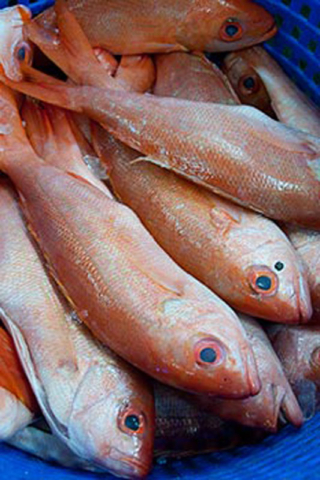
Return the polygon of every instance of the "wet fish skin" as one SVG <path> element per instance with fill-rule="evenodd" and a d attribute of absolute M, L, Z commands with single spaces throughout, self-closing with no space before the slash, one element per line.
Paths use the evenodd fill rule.
<path fill-rule="evenodd" d="M 237 203 L 263 213 L 268 217 L 315 229 L 320 229 L 320 182 L 319 178 L 320 140 L 316 137 L 285 126 L 274 121 L 252 107 L 216 105 L 177 99 L 87 87 L 66 87 L 36 82 L 37 74 L 33 72 L 29 82 L 12 82 L 2 77 L 5 83 L 20 91 L 74 111 L 85 113 L 98 122 L 118 139 L 147 156 L 146 161 L 151 161 L 176 172 Z M 238 126 L 241 122 L 243 134 L 240 143 Z M 265 162 L 266 155 L 273 160 Z"/>
<path fill-rule="evenodd" d="M 135 163 L 140 154 L 122 144 L 100 127 L 94 129 L 94 144 L 97 153 L 106 166 L 110 182 L 116 195 L 136 212 L 153 236 L 178 264 L 205 284 L 235 309 L 273 321 L 293 323 L 307 322 L 310 318 L 312 311 L 307 282 L 300 261 L 285 235 L 274 223 L 262 216 L 246 210 L 195 185 L 158 166 L 141 162 Z M 254 280 L 260 275 L 267 275 L 271 280 L 272 287 L 269 292 L 264 293 L 254 289 Z M 277 262 L 281 262 L 282 271 L 278 271 Z"/>
<path fill-rule="evenodd" d="M 166 382 L 187 389 L 234 397 L 240 397 L 256 394 L 260 387 L 253 355 L 240 322 L 232 310 L 205 287 L 181 270 L 154 241 L 131 210 L 111 199 L 87 182 L 43 163 L 28 146 L 17 110 L 11 99 L 2 95 L 1 99 L 10 113 L 8 134 L 2 139 L 6 149 L 1 150 L 0 165 L 12 179 L 17 187 L 27 219 L 45 256 L 49 260 L 52 273 L 81 318 L 88 324 L 95 335 L 123 357 L 146 372 Z M 217 354 L 209 368 L 201 362 L 201 352 L 209 344 Z M 121 281 L 125 275 L 126 282 Z"/>
<path fill-rule="evenodd" d="M 260 46 L 255 47 L 238 52 L 227 56 L 224 61 L 224 71 L 228 77 L 237 93 L 241 99 L 242 103 L 253 105 L 269 114 L 272 107 L 278 119 L 283 123 L 294 128 L 302 130 L 316 136 L 320 137 L 320 110 L 300 91 L 283 71 L 274 59 Z M 253 79 L 254 84 L 252 88 L 246 88 L 244 83 L 248 78 Z"/>
<path fill-rule="evenodd" d="M 100 127 L 91 129 L 96 152 L 106 166 L 111 184 L 118 197 L 135 211 L 157 241 L 184 269 L 204 283 L 234 308 L 269 320 L 295 323 L 307 321 L 312 313 L 307 284 L 298 258 L 288 240 L 274 223 L 258 214 L 248 211 L 165 170 L 145 162 L 134 162 L 141 154 L 122 144 Z M 223 78 L 202 56 L 183 53 L 173 53 L 156 59 L 158 72 L 155 90 L 165 95 L 172 93 L 176 96 L 199 101 L 205 96 L 207 100 L 213 101 L 219 97 L 221 102 L 235 102 L 234 98 Z M 252 276 L 254 272 L 267 275 L 273 285 L 271 291 L 262 292 L 255 289 Z M 275 266 L 281 260 L 282 271 L 277 271 Z"/>
<path fill-rule="evenodd" d="M 0 63 L 3 67 L 8 78 L 17 81 L 22 79 L 22 74 L 20 69 L 21 63 L 25 63 L 30 64 L 32 61 L 32 49 L 30 44 L 27 40 L 25 29 L 25 25 L 31 19 L 32 13 L 25 5 L 17 5 L 9 8 L 2 9 L 0 13 Z"/>
<path fill-rule="evenodd" d="M 239 100 L 228 80 L 217 66 L 210 61 L 200 52 L 176 52 L 168 54 L 160 54 L 155 56 L 156 71 L 156 82 L 153 89 L 155 95 L 164 97 L 167 96 L 174 98 L 183 98 L 189 100 L 204 102 L 221 103 L 233 105 L 240 104 Z"/>
<path fill-rule="evenodd" d="M 260 6 L 246 0 L 236 0 L 227 2 L 220 0 L 180 0 L 173 3 L 169 0 L 162 0 L 156 3 L 148 0 L 120 1 L 109 0 L 105 1 L 97 0 L 83 1 L 73 0 L 68 2 L 68 7 L 78 20 L 93 47 L 102 47 L 114 54 L 122 54 L 126 55 L 190 50 L 213 51 L 225 51 L 234 50 L 264 41 L 276 34 L 275 19 Z M 35 19 L 38 24 L 48 26 L 52 28 L 55 24 L 55 14 L 51 9 Z M 229 37 L 225 30 L 229 24 L 235 25 L 239 31 Z M 130 31 L 126 28 L 130 23 Z"/>
<path fill-rule="evenodd" d="M 149 471 L 152 456 L 154 409 L 152 395 L 144 380 L 127 365 L 110 352 L 97 345 L 85 328 L 75 324 L 53 287 L 25 227 L 15 194 L 6 180 L 1 180 L 0 197 L 0 222 L 1 226 L 0 271 L 6 281 L 0 284 L 0 314 L 12 336 L 24 369 L 41 408 L 56 435 L 74 451 L 85 459 L 116 474 L 124 476 L 143 476 Z M 143 420 L 141 434 L 133 435 L 121 426 L 129 411 L 134 412 Z"/>

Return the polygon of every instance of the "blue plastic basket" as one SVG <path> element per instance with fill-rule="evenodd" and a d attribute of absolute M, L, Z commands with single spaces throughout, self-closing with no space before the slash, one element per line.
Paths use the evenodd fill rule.
<path fill-rule="evenodd" d="M 268 480 L 311 480 L 320 478 L 320 413 L 299 431 L 287 426 L 279 435 L 269 437 L 259 445 L 239 448 L 229 452 L 204 455 L 188 459 L 171 461 L 165 464 L 156 466 L 150 476 L 150 480 L 166 479 L 233 480 L 252 480 L 259 477 Z M 320 0 L 258 0 L 275 16 L 280 28 L 278 35 L 268 43 L 267 48 L 288 74 L 316 103 L 320 106 Z M 99 476 L 84 472 L 76 472 L 47 464 L 3 444 L 0 447 L 0 479 L 13 480 L 97 480 L 97 478 L 115 478 L 108 475 Z M 0 0 L 0 9 L 18 3 L 29 6 L 35 15 L 54 3 L 54 0 Z"/>

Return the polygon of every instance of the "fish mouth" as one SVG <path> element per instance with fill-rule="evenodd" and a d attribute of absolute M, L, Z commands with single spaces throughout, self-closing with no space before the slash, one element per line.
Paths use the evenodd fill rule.
<path fill-rule="evenodd" d="M 278 28 L 275 21 L 274 21 L 270 28 L 263 34 L 260 38 L 259 42 L 264 42 L 268 40 L 274 36 L 278 31 Z"/>
<path fill-rule="evenodd" d="M 252 352 L 251 352 L 247 354 L 246 363 L 246 376 L 247 384 L 249 388 L 249 392 L 247 393 L 251 396 L 253 396 L 257 395 L 260 391 L 262 386 L 261 383 L 260 376 L 259 378 L 256 362 L 254 356 Z"/>

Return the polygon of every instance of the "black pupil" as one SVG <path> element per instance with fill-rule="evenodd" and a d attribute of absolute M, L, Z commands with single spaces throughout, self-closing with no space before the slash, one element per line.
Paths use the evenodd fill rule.
<path fill-rule="evenodd" d="M 281 261 L 277 261 L 279 262 L 276 262 L 275 267 L 275 269 L 279 271 L 283 270 L 284 266 L 284 265 Z"/>
<path fill-rule="evenodd" d="M 136 415 L 128 415 L 125 420 L 125 426 L 129 429 L 135 431 L 139 430 L 140 426 L 140 421 L 138 416 Z"/>
<path fill-rule="evenodd" d="M 232 37 L 238 33 L 239 28 L 235 25 L 228 25 L 225 30 L 227 35 L 230 37 Z"/>
<path fill-rule="evenodd" d="M 266 276 L 261 276 L 257 278 L 256 282 L 256 286 L 261 289 L 264 290 L 269 290 L 271 287 L 272 283 L 270 278 Z"/>
<path fill-rule="evenodd" d="M 204 362 L 208 363 L 212 363 L 216 360 L 217 356 L 216 352 L 213 348 L 209 347 L 208 347 L 201 350 L 200 355 L 200 359 Z"/>
<path fill-rule="evenodd" d="M 255 82 L 253 78 L 251 77 L 249 77 L 245 79 L 243 83 L 244 87 L 249 90 L 253 89 L 255 85 Z"/>
<path fill-rule="evenodd" d="M 18 60 L 23 61 L 25 60 L 26 55 L 26 51 L 24 47 L 22 47 L 18 50 L 17 54 Z"/>

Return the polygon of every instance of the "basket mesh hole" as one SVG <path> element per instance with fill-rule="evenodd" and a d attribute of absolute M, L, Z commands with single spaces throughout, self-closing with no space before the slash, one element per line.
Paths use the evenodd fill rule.
<path fill-rule="evenodd" d="M 314 82 L 316 85 L 320 85 L 320 73 L 318 73 L 314 75 L 313 78 Z"/>
<path fill-rule="evenodd" d="M 308 49 L 312 52 L 314 53 L 316 51 L 317 47 L 317 42 L 315 40 L 311 40 L 308 45 Z"/>
<path fill-rule="evenodd" d="M 282 51 L 284 56 L 289 59 L 292 57 L 292 49 L 290 47 L 286 46 L 282 49 L 284 50 Z"/>
<path fill-rule="evenodd" d="M 292 33 L 292 35 L 295 39 L 299 39 L 301 34 L 301 29 L 299 27 L 295 26 L 292 30 L 291 35 Z"/>
<path fill-rule="evenodd" d="M 291 4 L 291 0 L 282 0 L 282 3 L 286 5 L 290 5 Z"/>
<path fill-rule="evenodd" d="M 306 68 L 307 66 L 307 61 L 300 59 L 299 62 L 299 67 L 303 72 Z"/>
<path fill-rule="evenodd" d="M 18 0 L 9 0 L 8 3 L 8 7 L 10 7 L 15 6 L 18 2 Z"/>
<path fill-rule="evenodd" d="M 308 19 L 310 15 L 311 11 L 311 9 L 309 5 L 302 5 L 300 12 L 304 17 Z"/>
<path fill-rule="evenodd" d="M 283 19 L 281 15 L 277 14 L 275 14 L 274 17 L 277 27 L 279 28 L 281 27 L 283 23 Z"/>

